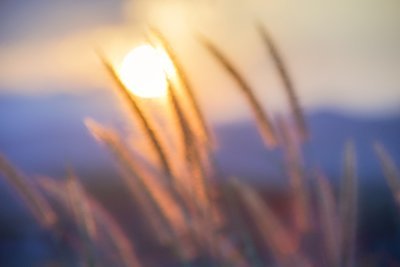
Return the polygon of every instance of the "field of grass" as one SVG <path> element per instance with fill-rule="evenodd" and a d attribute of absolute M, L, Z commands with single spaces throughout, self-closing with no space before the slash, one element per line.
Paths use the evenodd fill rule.
<path fill-rule="evenodd" d="M 377 260 L 358 253 L 359 197 L 357 170 L 357 157 L 354 146 L 351 141 L 344 145 L 343 160 L 343 175 L 339 189 L 332 186 L 321 169 L 305 169 L 302 154 L 303 149 L 313 136 L 309 131 L 287 67 L 277 46 L 263 26 L 257 25 L 259 36 L 275 66 L 290 108 L 291 119 L 274 116 L 263 107 L 253 89 L 220 48 L 204 36 L 199 36 L 198 40 L 233 81 L 253 113 L 259 134 L 265 145 L 265 150 L 278 150 L 282 152 L 281 160 L 285 168 L 289 186 L 284 198 L 274 200 L 266 189 L 255 188 L 246 181 L 246 177 L 227 177 L 221 169 L 215 155 L 218 145 L 203 113 L 189 79 L 176 53 L 162 32 L 155 28 L 149 29 L 149 42 L 156 47 L 162 47 L 173 62 L 177 77 L 168 77 L 168 105 L 164 115 L 169 122 L 172 140 L 168 140 L 144 101 L 131 93 L 121 80 L 116 70 L 102 51 L 97 51 L 100 60 L 114 84 L 115 91 L 131 114 L 133 122 L 141 132 L 147 143 L 146 150 L 134 146 L 114 129 L 90 119 L 84 120 L 87 128 L 100 145 L 113 156 L 123 182 L 125 192 L 113 192 L 123 206 L 125 201 L 133 204 L 130 216 L 136 221 L 134 226 L 120 225 L 113 212 L 105 208 L 98 199 L 90 194 L 91 188 L 84 187 L 71 166 L 63 181 L 46 177 L 26 177 L 4 157 L 0 157 L 0 170 L 9 185 L 13 187 L 45 233 L 49 244 L 60 251 L 59 256 L 42 266 L 130 266 L 134 267 L 213 266 L 305 266 L 327 267 L 378 266 Z M 389 186 L 393 193 L 393 200 L 400 208 L 400 177 L 393 161 L 382 145 L 378 143 L 373 145 Z M 395 261 L 390 260 L 390 266 L 399 266 Z M 110 195 L 106 198 L 112 200 L 115 195 Z"/>

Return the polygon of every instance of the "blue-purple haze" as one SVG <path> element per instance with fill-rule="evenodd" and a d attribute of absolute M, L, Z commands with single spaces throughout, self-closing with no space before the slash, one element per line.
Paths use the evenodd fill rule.
<path fill-rule="evenodd" d="M 112 161 L 106 150 L 91 137 L 83 122 L 84 118 L 90 117 L 110 125 L 116 126 L 126 134 L 126 117 L 122 114 L 112 93 L 82 96 L 65 95 L 40 96 L 30 97 L 1 95 L 0 100 L 0 125 L 7 125 L 0 131 L 0 150 L 8 156 L 18 166 L 29 173 L 62 174 L 67 166 L 71 165 L 81 170 L 90 171 L 94 174 L 98 168 L 112 168 Z M 400 116 L 395 116 L 376 118 L 350 116 L 327 110 L 320 110 L 306 115 L 312 133 L 310 142 L 306 145 L 305 152 L 306 160 L 312 172 L 312 166 L 325 170 L 329 175 L 337 178 L 340 174 L 343 147 L 347 140 L 352 139 L 355 143 L 359 158 L 359 170 L 363 182 L 382 178 L 380 169 L 371 147 L 374 141 L 381 141 L 388 149 L 397 161 L 400 162 Z M 276 181 L 281 178 L 284 167 L 280 161 L 278 152 L 269 152 L 264 148 L 253 123 L 249 120 L 213 125 L 220 146 L 217 153 L 220 163 L 227 172 L 242 176 L 247 176 L 258 181 Z M 131 127 L 135 128 L 135 122 L 130 122 Z"/>

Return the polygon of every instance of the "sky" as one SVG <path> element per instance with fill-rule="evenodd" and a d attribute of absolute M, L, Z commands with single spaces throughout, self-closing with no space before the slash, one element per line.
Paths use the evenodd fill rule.
<path fill-rule="evenodd" d="M 169 38 L 180 56 L 201 101 L 207 105 L 208 112 L 220 118 L 236 117 L 248 112 L 235 85 L 198 42 L 195 36 L 204 35 L 218 45 L 244 75 L 266 105 L 278 110 L 285 107 L 280 81 L 254 27 L 255 21 L 260 21 L 267 26 L 285 59 L 296 86 L 301 101 L 306 109 L 333 108 L 355 113 L 384 114 L 400 111 L 400 2 L 396 0 L 338 0 L 334 1 L 318 0 L 150 0 L 113 1 L 101 0 L 2 0 L 0 4 L 0 93 L 43 94 L 64 92 L 75 93 L 102 93 L 111 85 L 94 52 L 94 47 L 100 47 L 116 65 L 130 49 L 144 42 L 143 33 L 148 23 L 158 26 Z"/>

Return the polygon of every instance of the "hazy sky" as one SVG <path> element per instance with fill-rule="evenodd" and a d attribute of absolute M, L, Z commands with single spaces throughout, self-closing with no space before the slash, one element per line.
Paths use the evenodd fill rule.
<path fill-rule="evenodd" d="M 301 100 L 307 108 L 333 107 L 356 112 L 377 112 L 398 111 L 400 106 L 400 2 L 396 0 L 288 0 L 284 1 L 272 0 L 146 0 L 128 1 L 86 0 L 2 0 L 0 4 L 0 90 L 4 91 L 37 93 L 62 91 L 103 90 L 109 85 L 93 52 L 93 46 L 101 46 L 117 64 L 125 52 L 140 42 L 144 23 L 149 21 L 163 29 L 176 47 L 203 101 L 207 101 L 209 109 L 223 117 L 245 111 L 238 93 L 234 85 L 214 61 L 198 44 L 194 38 L 197 32 L 207 36 L 223 50 L 246 76 L 265 103 L 278 108 L 283 102 L 279 81 L 253 27 L 256 18 L 266 24 L 283 53 L 298 89 Z"/>

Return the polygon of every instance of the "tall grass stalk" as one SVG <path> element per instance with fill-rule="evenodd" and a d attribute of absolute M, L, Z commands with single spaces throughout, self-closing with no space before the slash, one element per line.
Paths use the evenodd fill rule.
<path fill-rule="evenodd" d="M 118 165 L 121 176 L 129 191 L 134 201 L 138 203 L 144 219 L 152 232 L 153 237 L 157 240 L 162 243 L 169 241 L 171 237 L 169 231 L 169 224 L 164 224 L 158 204 L 151 198 L 148 187 L 147 189 L 144 184 L 140 182 L 142 178 L 134 167 L 136 165 L 131 163 L 130 159 L 128 159 L 129 155 L 123 150 L 123 146 L 119 143 L 118 139 L 114 139 L 108 132 L 104 132 L 102 136 L 98 139 L 104 144 L 105 144 L 108 150 L 115 158 Z M 93 126 L 91 129 L 93 133 Z"/>
<path fill-rule="evenodd" d="M 23 200 L 25 205 L 29 208 L 32 213 L 37 221 L 44 227 L 50 227 L 54 225 L 57 221 L 57 217 L 50 205 L 33 183 L 26 177 L 19 172 L 4 156 L 0 155 L 0 173 L 4 173 L 3 174 L 6 180 L 16 191 Z"/>
<path fill-rule="evenodd" d="M 221 235 L 217 237 L 218 247 L 221 252 L 219 254 L 221 255 L 222 259 L 222 264 L 227 264 L 223 266 L 242 267 L 251 267 L 250 263 L 248 261 L 241 252 L 237 246 L 228 238 L 224 235 Z"/>
<path fill-rule="evenodd" d="M 118 90 L 126 101 L 133 112 L 136 116 L 147 137 L 148 138 L 153 149 L 154 153 L 157 157 L 160 165 L 163 170 L 168 178 L 172 181 L 172 173 L 169 161 L 168 156 L 165 150 L 160 137 L 152 124 L 150 119 L 145 113 L 139 102 L 140 102 L 134 95 L 130 93 L 129 89 L 123 84 L 118 75 L 116 71 L 112 65 L 105 57 L 101 52 L 97 52 L 99 57 L 110 76 L 115 83 Z"/>
<path fill-rule="evenodd" d="M 193 150 L 195 149 L 194 144 L 195 140 L 190 127 L 187 122 L 186 118 L 185 118 L 180 104 L 178 99 L 176 90 L 171 81 L 168 78 L 168 106 L 171 112 L 172 116 L 173 124 L 178 135 L 179 150 L 181 150 L 183 160 L 186 164 L 186 166 L 190 168 L 192 164 L 192 158 Z"/>
<path fill-rule="evenodd" d="M 374 149 L 379 159 L 381 165 L 388 184 L 392 192 L 396 202 L 399 208 L 400 208 L 400 173 L 397 167 L 392 158 L 388 153 L 382 144 L 381 144 L 377 142 L 374 145 Z"/>
<path fill-rule="evenodd" d="M 65 185 L 67 193 L 68 201 L 76 219 L 78 224 L 82 226 L 82 231 L 88 234 L 92 239 L 96 239 L 97 231 L 92 212 L 89 204 L 85 198 L 84 194 L 84 190 L 81 185 L 78 181 L 78 179 L 72 171 L 73 170 L 68 171 L 67 179 Z"/>
<path fill-rule="evenodd" d="M 293 207 L 294 223 L 297 233 L 304 233 L 308 232 L 311 228 L 311 224 L 310 217 L 311 214 L 310 209 L 310 200 L 309 189 L 307 184 L 305 180 L 305 174 L 303 169 L 298 165 L 288 167 L 290 182 L 291 191 L 293 196 Z"/>
<path fill-rule="evenodd" d="M 309 133 L 300 103 L 297 96 L 296 91 L 288 70 L 279 50 L 275 43 L 266 29 L 261 23 L 257 23 L 257 29 L 269 53 L 270 54 L 278 72 L 279 76 L 281 79 L 293 114 L 297 125 L 298 131 L 303 139 L 304 141 L 309 137 Z"/>
<path fill-rule="evenodd" d="M 328 266 L 326 267 L 340 267 L 340 258 L 339 235 L 339 223 L 337 215 L 337 207 L 336 202 L 331 186 L 325 177 L 320 173 L 316 173 L 317 190 L 318 208 L 319 218 L 321 225 L 321 231 L 323 235 L 324 239 L 325 247 L 325 255 Z"/>
<path fill-rule="evenodd" d="M 195 204 L 197 209 L 194 215 L 194 234 L 201 245 L 209 251 L 211 256 L 218 259 L 220 257 L 216 242 L 216 237 L 214 236 L 215 224 L 218 220 L 217 204 L 212 201 L 211 193 L 213 189 L 208 179 L 195 139 L 194 135 L 186 117 L 183 112 L 179 99 L 177 98 L 176 91 L 170 80 L 169 82 L 169 103 L 176 122 L 175 125 L 180 133 L 185 152 L 186 160 L 189 170 L 189 178 L 192 179 L 191 183 L 194 193 L 193 195 Z"/>
<path fill-rule="evenodd" d="M 279 143 L 280 143 L 284 153 L 285 161 L 290 165 L 294 164 L 296 165 L 298 164 L 303 165 L 302 158 L 301 149 L 301 145 L 298 139 L 297 133 L 288 120 L 283 117 L 278 115 L 275 120 L 276 127 L 278 136 L 280 140 Z"/>
<path fill-rule="evenodd" d="M 99 222 L 100 222 L 104 225 L 104 229 L 103 233 L 111 240 L 110 245 L 114 247 L 114 250 L 116 250 L 119 256 L 119 258 L 126 267 L 139 267 L 143 266 L 140 261 L 131 243 L 126 235 L 113 218 L 98 202 L 91 198 L 89 198 L 90 204 L 94 211 L 95 216 Z"/>
<path fill-rule="evenodd" d="M 201 136 L 204 140 L 203 142 L 207 147 L 211 147 L 213 143 L 213 137 L 209 129 L 204 115 L 201 109 L 200 104 L 195 94 L 191 84 L 187 75 L 177 55 L 172 47 L 170 43 L 164 35 L 160 30 L 154 27 L 150 27 L 151 34 L 157 38 L 159 44 L 160 44 L 171 60 L 175 68 L 177 76 L 184 91 L 187 97 L 189 103 L 194 112 L 197 125 L 201 132 Z"/>
<path fill-rule="evenodd" d="M 303 233 L 309 231 L 311 228 L 311 222 L 310 218 L 311 214 L 310 199 L 310 192 L 308 184 L 305 177 L 305 172 L 302 160 L 300 146 L 297 139 L 288 122 L 279 117 L 278 117 L 276 125 L 281 139 L 280 143 L 284 151 L 285 161 L 286 162 L 285 169 L 289 176 L 290 186 L 293 198 L 292 204 L 293 208 L 294 224 L 298 233 Z"/>
<path fill-rule="evenodd" d="M 193 183 L 195 191 L 197 205 L 203 209 L 203 211 L 207 210 L 210 206 L 208 192 L 207 194 L 208 184 L 207 177 L 200 158 L 199 152 L 195 143 L 194 136 L 190 127 L 187 119 L 184 115 L 182 108 L 177 97 L 175 89 L 170 81 L 169 86 L 169 103 L 174 115 L 177 122 L 176 125 L 181 136 L 183 145 L 185 151 L 185 155 L 188 166 L 190 170 L 190 174 L 194 179 Z"/>
<path fill-rule="evenodd" d="M 98 258 L 96 248 L 97 230 L 93 215 L 92 213 L 93 211 L 90 207 L 85 196 L 84 191 L 77 179 L 77 177 L 72 173 L 71 169 L 68 174 L 66 182 L 63 184 L 65 185 L 66 199 L 78 227 L 80 236 L 83 244 L 83 249 L 84 257 L 86 261 L 86 266 L 93 267 L 97 265 L 97 260 Z"/>
<path fill-rule="evenodd" d="M 243 76 L 239 73 L 233 65 L 223 54 L 220 50 L 207 39 L 201 35 L 199 39 L 205 47 L 218 61 L 231 76 L 238 85 L 249 104 L 255 116 L 259 131 L 261 135 L 266 146 L 270 148 L 274 148 L 277 144 L 278 140 L 272 124 L 270 119 L 267 114 L 263 109 L 260 103 L 254 93 L 250 85 L 246 81 Z"/>
<path fill-rule="evenodd" d="M 92 214 L 97 232 L 97 236 L 90 235 L 92 245 L 94 246 L 97 251 L 101 250 L 103 245 L 107 247 L 102 251 L 109 253 L 108 247 L 112 247 L 114 253 L 119 254 L 122 266 L 129 267 L 140 267 L 142 266 L 140 262 L 133 246 L 119 226 L 108 212 L 96 200 L 83 190 L 80 190 L 80 198 L 84 198 L 90 209 L 91 214 Z M 66 184 L 67 181 L 56 181 L 52 178 L 44 177 L 40 177 L 39 182 L 40 187 L 59 203 L 64 206 L 65 210 L 69 211 L 71 215 L 75 215 L 73 210 L 79 209 L 79 207 L 71 207 L 71 202 L 69 201 L 68 190 L 65 190 Z M 98 257 L 107 256 L 97 252 Z M 80 221 L 75 221 L 75 223 L 80 223 Z M 77 225 L 78 228 L 83 226 Z M 83 188 L 80 184 L 79 188 Z M 80 205 L 74 201 L 76 205 Z M 75 181 L 79 184 L 78 180 Z"/>
<path fill-rule="evenodd" d="M 296 237 L 282 224 L 277 216 L 267 205 L 261 198 L 257 192 L 250 187 L 237 181 L 233 183 L 253 221 L 256 226 L 264 244 L 271 250 L 272 254 L 279 265 L 280 266 L 289 266 L 288 264 L 294 264 L 294 260 L 297 259 L 297 255 L 299 247 L 298 241 Z"/>
<path fill-rule="evenodd" d="M 175 215 L 181 214 L 178 205 L 171 200 L 165 197 L 169 201 L 158 201 L 160 197 L 156 194 L 162 194 L 167 197 L 168 191 L 163 190 L 161 182 L 151 181 L 155 178 L 147 174 L 143 174 L 143 168 L 133 159 L 131 154 L 122 143 L 117 134 L 109 130 L 90 120 L 86 120 L 86 124 L 91 132 L 101 143 L 105 144 L 107 148 L 117 160 L 120 165 L 122 173 L 122 178 L 127 185 L 132 195 L 140 205 L 147 221 L 149 222 L 153 231 L 162 243 L 171 239 L 175 224 L 179 222 L 180 226 L 185 226 L 184 219 L 179 220 L 174 220 L 165 212 L 174 211 Z M 165 207 L 166 204 L 170 204 L 170 207 Z M 175 219 L 181 218 L 180 216 Z"/>
<path fill-rule="evenodd" d="M 107 146 L 109 151 L 113 153 L 116 158 L 118 163 L 121 164 L 122 176 L 133 196 L 139 196 L 138 200 L 140 207 L 145 208 L 146 218 L 152 225 L 156 240 L 158 240 L 163 244 L 170 244 L 178 258 L 186 265 L 189 255 L 188 251 L 194 246 L 194 241 L 191 235 L 190 222 L 187 217 L 188 213 L 186 203 L 175 190 L 175 188 L 166 189 L 159 179 L 139 165 L 116 135 L 96 124 L 91 121 L 88 125 L 94 135 L 103 143 Z M 190 236 L 185 240 L 181 239 L 184 236 Z"/>
<path fill-rule="evenodd" d="M 344 153 L 344 173 L 341 184 L 340 193 L 340 215 L 341 235 L 340 233 L 341 240 L 340 244 L 341 252 L 340 256 L 342 261 L 340 266 L 346 267 L 350 267 L 354 266 L 355 254 L 356 226 L 357 228 L 357 215 L 358 211 L 357 204 L 358 195 L 357 184 L 356 157 L 354 145 L 352 142 L 347 142 Z"/>
<path fill-rule="evenodd" d="M 221 189 L 224 203 L 223 206 L 225 210 L 226 220 L 230 221 L 230 228 L 232 226 L 233 236 L 239 240 L 239 245 L 243 247 L 243 253 L 249 260 L 251 267 L 259 267 L 264 266 L 258 254 L 255 246 L 254 241 L 249 232 L 249 230 L 246 226 L 245 219 L 239 212 L 238 205 L 239 207 L 239 202 L 237 197 L 235 197 L 235 190 L 234 186 L 230 185 L 227 187 Z M 234 179 L 235 178 L 229 178 Z"/>

